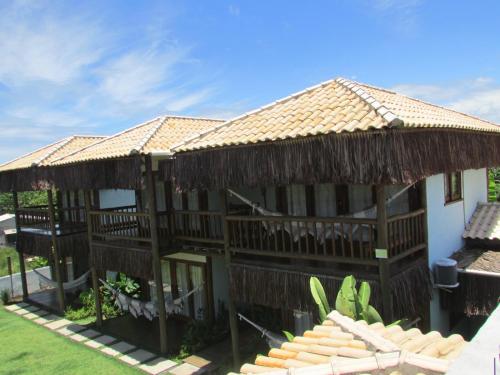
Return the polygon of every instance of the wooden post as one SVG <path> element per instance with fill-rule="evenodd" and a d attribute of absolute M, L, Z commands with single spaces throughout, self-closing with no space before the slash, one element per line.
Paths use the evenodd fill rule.
<path fill-rule="evenodd" d="M 161 269 L 157 221 L 157 214 L 156 197 L 153 173 L 152 172 L 152 160 L 150 155 L 145 157 L 146 169 L 146 190 L 148 202 L 151 238 L 151 246 L 153 262 L 153 272 L 156 289 L 157 301 L 159 312 L 160 344 L 160 349 L 162 353 L 167 353 L 167 334 L 166 315 L 165 302 Z"/>
<path fill-rule="evenodd" d="M 393 319 L 392 300 L 390 286 L 390 271 L 388 259 L 388 227 L 386 201 L 385 185 L 376 185 L 377 207 L 377 252 L 380 286 L 382 298 L 382 313 L 385 325 L 391 323 Z"/>
<path fill-rule="evenodd" d="M 420 196 L 421 208 L 425 209 L 422 226 L 423 226 L 425 246 L 424 254 L 425 264 L 429 265 L 428 239 L 428 219 L 427 202 L 427 198 L 426 179 L 422 179 L 418 184 L 420 184 Z M 430 301 L 427 301 L 426 306 L 424 310 L 424 315 L 422 318 L 422 326 L 423 330 L 428 331 L 430 330 Z"/>
<path fill-rule="evenodd" d="M 19 208 L 18 195 L 16 191 L 12 193 L 15 212 L 16 237 L 16 249 L 18 253 L 19 259 L 20 270 L 21 278 L 22 285 L 23 299 L 24 300 L 28 298 L 28 292 L 26 274 L 24 255 L 20 250 L 17 245 L 20 232 L 19 214 L 18 211 Z"/>
<path fill-rule="evenodd" d="M 239 340 L 238 324 L 235 306 L 231 293 L 229 291 L 228 304 L 228 310 L 232 344 L 233 362 L 234 369 L 239 369 L 240 365 Z M 228 207 L 226 191 L 224 190 L 220 192 L 221 209 L 223 222 L 224 238 L 225 265 L 229 281 L 230 279 L 230 273 L 231 255 L 229 249 L 229 225 L 226 217 L 228 214 Z"/>
<path fill-rule="evenodd" d="M 57 283 L 59 308 L 61 312 L 64 312 L 65 306 L 65 299 L 62 276 L 61 263 L 61 259 L 58 252 L 57 243 L 57 230 L 55 220 L 54 204 L 53 199 L 53 195 L 52 190 L 47 190 L 48 200 L 48 208 L 51 233 L 52 247 L 55 266 L 55 270 Z"/>
<path fill-rule="evenodd" d="M 91 265 L 91 269 L 92 285 L 94 291 L 96 308 L 96 323 L 97 327 L 102 327 L 102 309 L 99 290 L 99 282 L 95 265 Z M 87 225 L 87 233 L 89 254 L 89 258 L 91 259 L 90 254 L 92 251 L 92 225 L 90 212 L 92 208 L 91 203 L 91 198 L 90 191 L 86 190 L 84 193 L 84 197 L 85 209 Z"/>

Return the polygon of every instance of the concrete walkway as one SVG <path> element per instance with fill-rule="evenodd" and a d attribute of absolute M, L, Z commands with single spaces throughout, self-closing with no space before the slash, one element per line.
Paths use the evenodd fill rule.
<path fill-rule="evenodd" d="M 124 341 L 121 341 L 109 335 L 104 335 L 97 331 L 72 322 L 68 320 L 52 314 L 35 306 L 23 302 L 21 303 L 5 306 L 6 310 L 18 315 L 22 317 L 70 339 L 75 342 L 79 343 L 102 353 L 151 375 L 168 374 L 182 375 L 201 374 L 205 372 L 203 369 L 188 363 L 179 364 L 148 351 L 144 350 Z"/>

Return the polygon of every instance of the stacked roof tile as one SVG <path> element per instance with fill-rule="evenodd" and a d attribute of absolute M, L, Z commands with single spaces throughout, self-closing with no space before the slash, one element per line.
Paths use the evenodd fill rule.
<path fill-rule="evenodd" d="M 397 127 L 404 128 L 448 128 L 488 132 L 500 132 L 500 126 L 465 114 L 410 98 L 393 92 L 340 78 L 313 87 L 279 100 L 268 105 L 219 125 L 196 137 L 192 137 L 173 147 L 174 151 L 178 152 L 234 145 L 248 144 L 317 135 Z"/>
<path fill-rule="evenodd" d="M 301 336 L 294 338 L 293 342 L 286 342 L 278 349 L 271 349 L 267 356 L 258 356 L 253 364 L 246 364 L 241 367 L 241 373 L 246 374 L 266 373 L 271 374 L 288 374 L 291 368 L 294 374 L 335 374 L 368 373 L 384 370 L 395 371 L 399 374 L 428 372 L 433 373 L 445 373 L 451 362 L 459 355 L 466 344 L 462 336 L 454 334 L 446 338 L 436 331 L 424 334 L 417 328 L 404 330 L 399 326 L 384 326 L 381 322 L 369 325 L 363 321 L 354 321 L 334 310 L 323 323 L 306 332 Z"/>
<path fill-rule="evenodd" d="M 13 160 L 5 163 L 0 166 L 0 172 L 19 169 L 29 168 L 35 166 L 46 166 L 51 164 L 55 160 L 72 153 L 82 148 L 95 143 L 105 138 L 106 137 L 94 136 L 70 136 L 54 143 L 36 150 Z"/>

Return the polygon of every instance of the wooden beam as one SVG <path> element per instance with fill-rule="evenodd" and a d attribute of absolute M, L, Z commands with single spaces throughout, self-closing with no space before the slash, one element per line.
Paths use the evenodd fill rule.
<path fill-rule="evenodd" d="M 390 271 L 388 259 L 389 248 L 388 239 L 388 225 L 386 201 L 386 193 L 384 185 L 376 185 L 377 207 L 377 248 L 382 254 L 385 249 L 385 258 L 383 255 L 378 257 L 378 262 L 380 286 L 382 298 L 382 313 L 385 324 L 392 323 L 393 317 L 392 300 L 390 286 Z"/>
<path fill-rule="evenodd" d="M 235 306 L 231 293 L 229 291 L 228 302 L 228 308 L 230 327 L 232 344 L 233 362 L 234 369 L 239 369 L 240 365 L 239 340 L 238 323 Z M 221 210 L 223 217 L 225 263 L 225 264 L 229 282 L 230 282 L 230 274 L 231 254 L 229 250 L 229 224 L 225 217 L 228 215 L 228 208 L 227 195 L 225 190 L 220 192 Z"/>
<path fill-rule="evenodd" d="M 102 309 L 99 290 L 99 282 L 95 265 L 91 265 L 91 269 L 92 285 L 94 292 L 96 308 L 96 325 L 101 328 L 102 325 Z M 92 224 L 90 215 L 91 207 L 91 191 L 84 191 L 84 197 L 85 209 L 87 225 L 87 236 L 88 240 L 89 254 L 93 251 L 92 248 Z"/>
<path fill-rule="evenodd" d="M 20 270 L 21 278 L 22 285 L 23 299 L 28 299 L 28 292 L 26 274 L 24 255 L 22 251 L 17 248 L 19 259 Z M 18 199 L 18 195 L 15 191 L 12 193 L 15 212 L 16 237 L 20 232 L 20 227 L 18 215 L 19 204 Z M 18 241 L 16 239 L 16 248 Z"/>
<path fill-rule="evenodd" d="M 61 312 L 64 312 L 65 306 L 65 298 L 63 285 L 61 263 L 61 259 L 58 251 L 57 242 L 57 230 L 55 220 L 54 204 L 53 199 L 53 195 L 52 190 L 47 190 L 48 200 L 48 205 L 49 219 L 51 232 L 52 248 L 52 252 L 54 259 L 57 285 L 59 308 Z"/>
<path fill-rule="evenodd" d="M 154 179 L 152 171 L 152 163 L 151 156 L 149 155 L 145 157 L 146 169 L 146 190 L 148 202 L 150 224 L 151 236 L 151 242 L 154 282 L 155 280 L 157 302 L 159 313 L 160 343 L 160 351 L 165 354 L 167 351 L 167 332 L 166 317 L 165 302 L 161 269 L 161 263 L 159 249 L 157 218 L 157 214 L 156 197 Z"/>

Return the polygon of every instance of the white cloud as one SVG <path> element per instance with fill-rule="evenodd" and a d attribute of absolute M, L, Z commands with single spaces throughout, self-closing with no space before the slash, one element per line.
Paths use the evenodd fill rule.
<path fill-rule="evenodd" d="M 81 74 L 83 68 L 95 62 L 102 56 L 103 50 L 102 30 L 94 21 L 85 17 L 68 15 L 60 18 L 57 13 L 47 13 L 35 8 L 13 5 L 1 11 L 0 22 L 0 50 L 2 54 L 0 61 L 0 80 L 6 84 L 12 86 L 32 80 L 43 80 L 59 84 L 67 83 Z"/>
<path fill-rule="evenodd" d="M 240 14 L 240 10 L 239 6 L 232 4 L 230 4 L 228 8 L 229 13 L 234 16 L 239 16 Z"/>
<path fill-rule="evenodd" d="M 500 83 L 488 77 L 480 77 L 475 79 L 459 81 L 446 84 L 398 84 L 391 89 L 406 95 L 424 100 L 433 103 L 440 104 L 453 109 L 480 117 L 500 124 Z"/>
<path fill-rule="evenodd" d="M 418 29 L 419 17 L 419 8 L 422 4 L 424 0 L 368 0 L 372 7 L 376 12 L 376 16 L 380 17 L 384 24 L 394 28 L 399 32 L 407 35 L 413 33 Z"/>
<path fill-rule="evenodd" d="M 106 5 L 90 8 L 86 3 L 68 4 L 64 2 L 34 1 L 13 1 L 0 3 L 0 134 L 1 159 L 10 159 L 26 151 L 22 146 L 17 153 L 10 145 L 14 142 L 37 147 L 72 134 L 110 134 L 138 122 L 169 112 L 191 111 L 196 113 L 195 107 L 210 100 L 217 91 L 212 81 L 213 77 L 203 71 L 206 67 L 194 54 L 192 48 L 178 41 L 170 27 L 175 10 L 170 11 L 165 5 L 158 9 L 149 9 L 132 22 L 124 23 L 117 9 L 105 10 Z"/>

